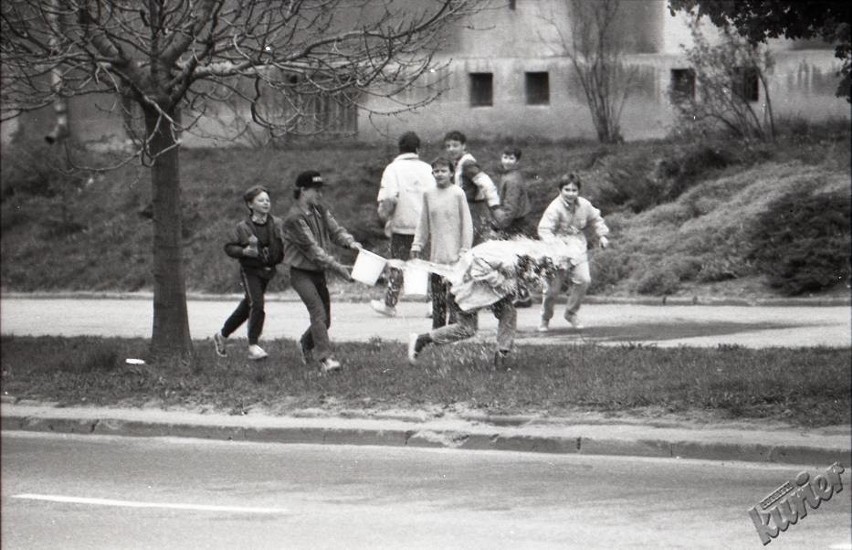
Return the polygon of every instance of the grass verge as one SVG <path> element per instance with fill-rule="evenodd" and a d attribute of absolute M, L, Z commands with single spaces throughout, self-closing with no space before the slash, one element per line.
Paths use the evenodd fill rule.
<path fill-rule="evenodd" d="M 248 362 L 236 345 L 228 359 L 216 357 L 209 342 L 197 342 L 195 358 L 179 364 L 126 365 L 125 358 L 146 358 L 148 342 L 143 339 L 123 339 L 3 336 L 0 340 L 2 359 L 2 389 L 5 395 L 69 405 L 192 407 L 241 415 L 253 407 L 283 415 L 311 407 L 335 411 L 350 409 L 474 409 L 496 414 L 548 414 L 554 416 L 579 410 L 620 413 L 644 409 L 716 419 L 770 419 L 801 426 L 816 427 L 850 423 L 850 350 L 827 348 L 772 348 L 756 350 L 734 346 L 665 349 L 638 345 L 609 346 L 587 345 L 564 346 L 524 345 L 507 361 L 508 370 L 492 371 L 488 351 L 475 343 L 426 350 L 418 367 L 406 365 L 404 345 L 377 339 L 364 343 L 341 343 L 335 349 L 347 368 L 340 373 L 323 377 L 315 367 L 301 365 L 295 341 L 283 339 L 265 343 L 270 359 L 256 363 Z"/>

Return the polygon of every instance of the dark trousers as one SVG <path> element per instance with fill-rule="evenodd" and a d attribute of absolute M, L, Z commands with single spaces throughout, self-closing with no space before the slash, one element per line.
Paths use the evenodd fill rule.
<path fill-rule="evenodd" d="M 430 276 L 430 290 L 432 306 L 432 328 L 436 329 L 446 325 L 455 323 L 458 309 L 454 304 L 454 300 L 449 290 L 451 285 L 440 275 L 432 273 Z"/>
<path fill-rule="evenodd" d="M 305 305 L 308 311 L 310 320 L 310 326 L 301 336 L 300 343 L 304 350 L 312 351 L 313 357 L 320 362 L 332 355 L 328 330 L 331 324 L 330 309 L 330 297 L 324 271 L 313 271 L 291 268 L 290 273 L 290 281 L 291 285 Z"/>
<path fill-rule="evenodd" d="M 388 279 L 387 290 L 385 296 L 385 304 L 390 307 L 395 307 L 398 301 L 404 282 L 403 270 L 398 268 L 388 267 Z M 397 234 L 393 233 L 390 239 L 390 258 L 406 260 L 409 258 L 411 246 L 413 242 L 414 235 Z"/>
<path fill-rule="evenodd" d="M 270 279 L 247 273 L 241 268 L 241 283 L 245 292 L 245 296 L 234 311 L 225 322 L 221 331 L 222 335 L 227 337 L 239 328 L 248 319 L 248 341 L 250 345 L 256 345 L 262 332 L 265 319 L 265 291 Z"/>

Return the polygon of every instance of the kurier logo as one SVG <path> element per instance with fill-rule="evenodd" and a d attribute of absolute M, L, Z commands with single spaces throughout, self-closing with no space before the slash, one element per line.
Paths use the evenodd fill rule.
<path fill-rule="evenodd" d="M 800 472 L 794 480 L 786 482 L 766 497 L 757 505 L 748 510 L 763 545 L 769 544 L 773 538 L 777 537 L 780 531 L 786 531 L 790 524 L 795 524 L 800 519 L 806 517 L 808 504 L 812 509 L 817 509 L 822 501 L 829 501 L 834 494 L 842 491 L 841 475 L 845 469 L 835 461 L 826 471 L 824 475 L 818 475 L 812 480 L 807 472 Z"/>

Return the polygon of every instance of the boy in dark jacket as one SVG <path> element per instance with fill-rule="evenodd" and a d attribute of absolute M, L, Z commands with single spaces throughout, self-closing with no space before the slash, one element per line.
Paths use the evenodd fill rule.
<path fill-rule="evenodd" d="M 245 192 L 243 198 L 250 213 L 249 217 L 239 222 L 234 229 L 224 247 L 226 254 L 239 261 L 241 282 L 245 292 L 245 296 L 234 311 L 225 322 L 221 330 L 213 335 L 217 355 L 223 357 L 227 356 L 226 339 L 248 319 L 248 359 L 253 360 L 265 359 L 268 355 L 258 344 L 265 318 L 264 302 L 265 292 L 269 282 L 276 273 L 276 265 L 282 262 L 284 249 L 282 226 L 281 220 L 271 215 L 271 201 L 267 188 L 260 186 L 254 186 Z"/>
<path fill-rule="evenodd" d="M 520 163 L 522 152 L 518 147 L 507 147 L 502 151 L 501 162 L 503 170 L 498 186 L 500 205 L 494 212 L 492 226 L 501 239 L 508 239 L 521 236 L 530 236 L 527 227 L 527 218 L 531 210 L 530 201 L 527 188 L 520 169 Z M 519 280 L 515 307 L 529 307 L 533 304 L 528 288 Z"/>

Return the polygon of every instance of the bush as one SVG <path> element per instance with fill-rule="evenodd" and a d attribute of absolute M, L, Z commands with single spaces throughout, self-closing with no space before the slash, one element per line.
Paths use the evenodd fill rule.
<path fill-rule="evenodd" d="M 769 285 L 787 295 L 791 296 L 828 289 L 838 284 L 850 282 L 850 249 L 852 242 L 850 235 L 850 198 L 844 190 L 830 193 L 816 194 L 790 193 L 772 202 L 766 211 L 756 218 L 751 229 L 751 239 L 753 246 L 748 255 L 753 260 L 758 271 L 767 276 Z"/>
<path fill-rule="evenodd" d="M 63 169 L 63 152 L 46 144 L 43 140 L 17 140 L 4 148 L 0 170 L 0 200 L 5 200 L 12 195 L 22 194 L 46 197 L 53 197 L 70 188 L 79 188 L 86 179 L 82 173 Z"/>
<path fill-rule="evenodd" d="M 640 278 L 636 290 L 639 294 L 659 296 L 674 294 L 680 288 L 678 276 L 673 272 L 667 269 L 656 268 L 652 270 Z"/>

